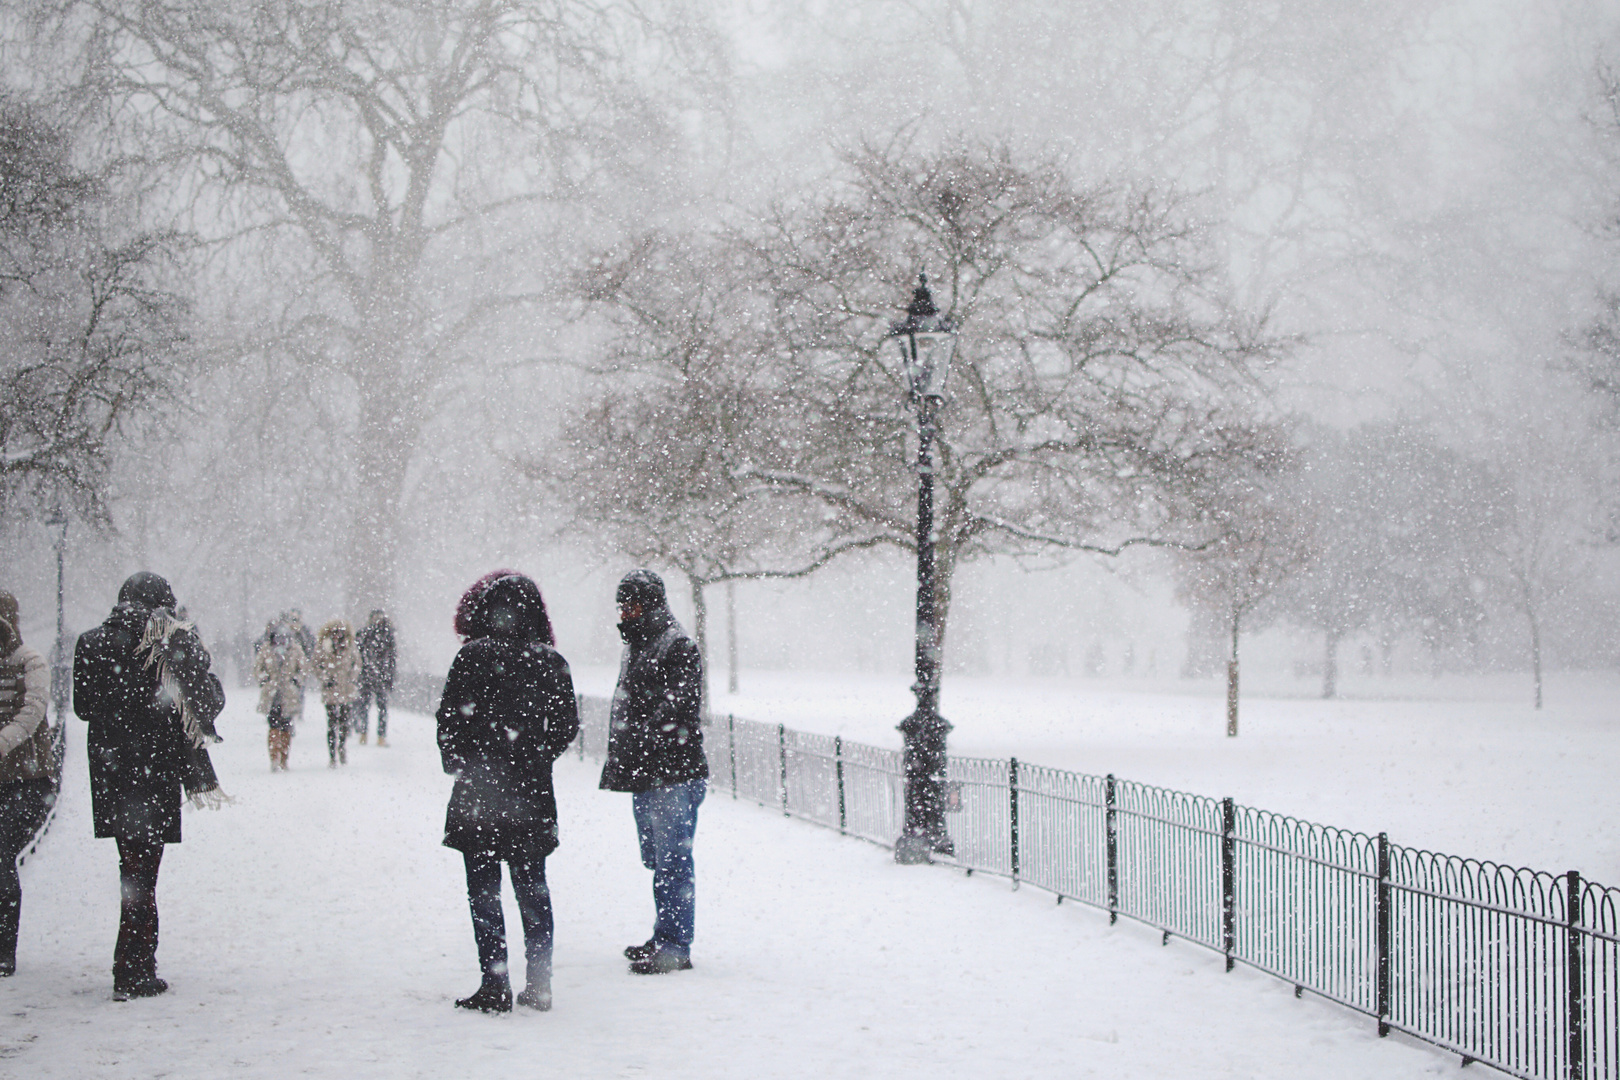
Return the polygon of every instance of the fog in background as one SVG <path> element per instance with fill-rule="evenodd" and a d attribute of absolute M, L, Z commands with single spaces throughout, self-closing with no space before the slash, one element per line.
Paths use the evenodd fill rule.
<path fill-rule="evenodd" d="M 1610 668 L 1620 662 L 1620 564 L 1615 547 L 1616 431 L 1610 398 L 1572 358 L 1620 279 L 1620 241 L 1607 229 L 1620 203 L 1620 148 L 1604 74 L 1620 59 L 1620 5 L 1579 0 L 1529 5 L 1501 0 L 1144 0 L 860 0 L 659 5 L 634 34 L 595 43 L 612 54 L 557 69 L 568 102 L 531 147 L 473 110 L 444 146 L 440 216 L 468 190 L 488 193 L 475 228 L 436 236 L 423 258 L 420 300 L 429 336 L 491 295 L 512 297 L 446 348 L 454 357 L 417 386 L 412 429 L 372 424 L 357 379 L 378 341 L 334 346 L 338 287 L 307 239 L 262 223 L 287 215 L 261 196 L 224 197 L 194 175 L 128 159 L 151 117 L 84 73 L 83 34 L 123 4 L 21 4 L 6 15 L 6 84 L 72 120 L 76 162 L 126 190 L 130 215 L 192 238 L 171 281 L 190 302 L 181 395 L 111 438 L 104 520 L 72 508 L 65 551 L 67 632 L 103 619 L 125 575 L 146 568 L 166 575 L 211 644 L 258 635 L 268 618 L 296 606 L 311 625 L 384 601 L 396 616 L 405 667 L 442 673 L 454 652 L 452 607 L 471 580 L 497 566 L 534 574 L 548 599 L 562 652 L 576 665 L 610 665 L 618 655 L 612 585 L 635 561 L 580 525 L 533 470 L 556 459 L 564 423 L 600 390 L 600 330 L 570 288 L 595 257 L 649 228 L 737 227 L 843 183 L 842 157 L 864 145 L 928 148 L 974 139 L 1057 160 L 1078 182 L 1140 182 L 1185 192 L 1237 301 L 1295 344 L 1266 377 L 1273 402 L 1312 430 L 1345 433 L 1370 422 L 1399 422 L 1503 477 L 1536 528 L 1533 585 L 1543 660 L 1550 670 Z M 1224 656 L 1222 617 L 1179 599 L 1173 554 L 1133 549 L 1115 558 L 1057 551 L 963 562 L 955 578 L 945 671 L 1019 676 L 1088 675 L 1156 683 L 1215 675 Z M 912 556 L 894 550 L 848 554 L 804 580 L 733 584 L 741 667 L 910 673 L 915 585 Z M 1356 628 L 1339 644 L 1338 661 L 1370 694 L 1380 676 L 1530 669 L 1524 618 L 1506 578 L 1478 569 L 1465 587 L 1478 609 L 1464 632 Z M 54 633 L 55 565 L 46 488 L 9 494 L 0 547 L 28 640 L 43 645 Z M 1256 671 L 1320 681 L 1323 635 L 1281 611 L 1245 628 L 1244 663 Z M 321 136 L 300 142 L 294 158 L 327 196 L 365 207 L 364 156 L 338 116 L 322 114 Z M 355 555 L 367 477 L 398 466 L 397 544 Z M 706 588 L 711 681 L 723 686 L 729 630 L 727 584 Z M 693 608 L 684 578 L 657 564 L 689 626 Z M 366 466 L 355 447 L 383 440 L 398 459 Z M 361 557 L 394 567 L 380 585 L 354 570 Z M 892 282 L 896 318 L 913 283 Z"/>

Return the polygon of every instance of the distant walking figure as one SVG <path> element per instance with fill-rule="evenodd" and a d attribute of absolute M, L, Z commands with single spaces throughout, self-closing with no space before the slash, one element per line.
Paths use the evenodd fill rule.
<path fill-rule="evenodd" d="M 274 624 L 269 631 L 269 642 L 257 652 L 252 672 L 261 687 L 258 711 L 266 715 L 268 730 L 267 741 L 272 771 L 287 771 L 290 746 L 295 724 L 301 717 L 303 694 L 302 688 L 309 674 L 309 664 L 303 649 L 290 629 L 283 624 Z"/>
<path fill-rule="evenodd" d="M 698 809 L 705 796 L 708 773 L 701 732 L 703 670 L 700 652 L 669 611 L 663 581 L 650 570 L 640 569 L 627 573 L 618 586 L 619 631 L 627 644 L 611 708 L 608 752 L 599 787 L 631 794 L 643 866 L 652 870 L 656 921 L 649 941 L 624 949 L 632 973 L 650 975 L 689 969 L 694 930 L 695 874 L 692 850 Z"/>
<path fill-rule="evenodd" d="M 456 777 L 446 815 L 444 845 L 463 852 L 473 928 L 483 977 L 476 993 L 456 1001 L 457 1007 L 486 1012 L 507 1012 L 513 1005 L 500 893 L 502 861 L 508 865 L 522 921 L 526 959 L 526 989 L 516 997 L 519 1004 L 542 1011 L 551 1009 L 553 918 L 544 860 L 558 845 L 558 822 L 552 775 L 553 764 L 577 735 L 579 722 L 569 666 L 554 647 L 554 637 L 541 593 L 533 581 L 522 574 L 503 572 L 480 579 L 463 597 L 454 624 L 466 640 L 452 664 L 437 713 L 437 735 L 444 771 Z"/>
<path fill-rule="evenodd" d="M 371 611 L 365 626 L 358 633 L 358 643 L 362 664 L 359 699 L 354 709 L 354 720 L 360 743 L 366 744 L 370 702 L 375 697 L 377 709 L 377 747 L 387 747 L 388 703 L 396 675 L 396 644 L 394 628 L 384 612 L 380 609 Z"/>
<path fill-rule="evenodd" d="M 120 860 L 121 898 L 120 925 L 114 959 L 114 996 L 120 1000 L 164 993 L 168 984 L 155 974 L 159 922 L 155 891 L 164 845 L 181 843 L 181 788 L 197 805 L 219 806 L 225 801 L 205 746 L 218 739 L 213 723 L 226 702 L 222 686 L 210 669 L 210 657 L 191 625 L 177 619 L 175 597 L 165 578 L 143 571 L 130 577 L 119 590 L 118 603 L 104 623 L 78 637 L 74 663 L 73 707 L 89 724 L 87 743 L 95 837 L 116 839 Z"/>
<path fill-rule="evenodd" d="M 351 708 L 358 698 L 361 674 L 361 657 L 350 626 L 344 619 L 331 619 L 321 627 L 317 640 L 313 665 L 319 684 L 328 719 L 327 734 L 330 768 L 346 763 L 346 746 L 351 720 Z"/>

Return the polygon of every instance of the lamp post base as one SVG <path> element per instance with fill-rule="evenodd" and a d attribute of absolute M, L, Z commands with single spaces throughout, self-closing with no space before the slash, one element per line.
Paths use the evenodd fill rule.
<path fill-rule="evenodd" d="M 894 857 L 896 863 L 906 865 L 929 864 L 933 862 L 933 844 L 925 837 L 920 835 L 904 834 L 895 842 Z"/>

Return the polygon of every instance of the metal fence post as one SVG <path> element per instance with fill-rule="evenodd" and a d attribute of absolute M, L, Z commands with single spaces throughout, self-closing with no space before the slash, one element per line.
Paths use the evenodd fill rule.
<path fill-rule="evenodd" d="M 1235 835 L 1235 806 L 1231 797 L 1222 799 L 1221 865 L 1222 869 L 1222 938 L 1226 969 L 1229 973 L 1235 966 Z"/>
<path fill-rule="evenodd" d="M 1021 868 L 1020 864 L 1018 760 L 1014 757 L 1009 760 L 1009 801 L 1010 823 L 1010 861 L 1012 881 L 1014 888 L 1018 886 Z"/>
<path fill-rule="evenodd" d="M 785 817 L 789 815 L 788 777 L 786 738 L 785 737 L 785 724 L 778 724 L 778 734 L 780 770 L 780 786 L 782 811 Z"/>
<path fill-rule="evenodd" d="M 1392 1014 L 1391 989 L 1392 921 L 1391 899 L 1392 895 L 1389 846 L 1387 833 L 1380 832 L 1377 839 L 1377 868 L 1378 876 L 1375 905 L 1376 935 L 1378 953 L 1377 968 L 1376 1004 L 1378 1020 L 1378 1035 L 1386 1038 L 1390 1030 L 1389 1020 Z"/>
<path fill-rule="evenodd" d="M 730 762 L 731 791 L 735 801 L 738 797 L 737 790 L 737 770 L 734 715 L 728 713 L 728 735 Z"/>
<path fill-rule="evenodd" d="M 835 766 L 837 786 L 839 829 L 842 836 L 847 833 L 846 800 L 845 789 L 844 766 L 842 751 L 841 736 L 835 736 Z"/>
<path fill-rule="evenodd" d="M 1584 952 L 1581 933 L 1582 893 L 1581 877 L 1577 871 L 1568 871 L 1566 879 L 1567 971 L 1568 1062 L 1567 1077 L 1571 1080 L 1584 1080 L 1584 995 L 1583 980 Z"/>
<path fill-rule="evenodd" d="M 1118 871 L 1116 805 L 1116 782 L 1114 774 L 1106 775 L 1105 788 L 1105 839 L 1107 904 L 1111 925 L 1118 922 Z"/>

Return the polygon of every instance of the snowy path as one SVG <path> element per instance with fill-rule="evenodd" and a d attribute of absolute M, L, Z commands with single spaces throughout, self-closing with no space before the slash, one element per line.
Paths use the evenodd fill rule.
<path fill-rule="evenodd" d="M 428 718 L 399 715 L 392 749 L 352 746 L 348 770 L 331 774 L 313 709 L 293 744 L 291 774 L 268 774 L 261 723 L 241 693 L 223 718 L 215 762 L 239 804 L 220 813 L 185 812 L 185 844 L 167 849 L 160 887 L 160 970 L 173 987 L 164 998 L 113 1004 L 109 968 L 117 915 L 116 856 L 111 842 L 91 840 L 82 725 L 73 721 L 62 812 L 43 848 L 24 868 L 25 902 L 17 978 L 0 981 L 0 1077 L 478 1077 L 498 1075 L 597 1077 L 796 1077 L 847 1076 L 1399 1078 L 1453 1074 L 1458 1060 L 1397 1036 L 1379 1041 L 1370 1022 L 1253 972 L 1222 973 L 1220 959 L 1183 943 L 1161 948 L 1155 934 L 1002 882 L 935 868 L 897 868 L 884 851 L 716 794 L 703 807 L 698 835 L 699 923 L 694 972 L 650 980 L 626 975 L 619 948 L 644 937 L 652 916 L 647 875 L 637 860 L 627 798 L 595 791 L 596 765 L 565 757 L 557 769 L 564 846 L 547 864 L 557 911 L 556 1010 L 492 1018 L 458 1013 L 449 1003 L 478 982 L 459 857 L 438 844 L 448 780 L 440 773 Z M 508 895 L 509 932 L 518 924 Z"/>

